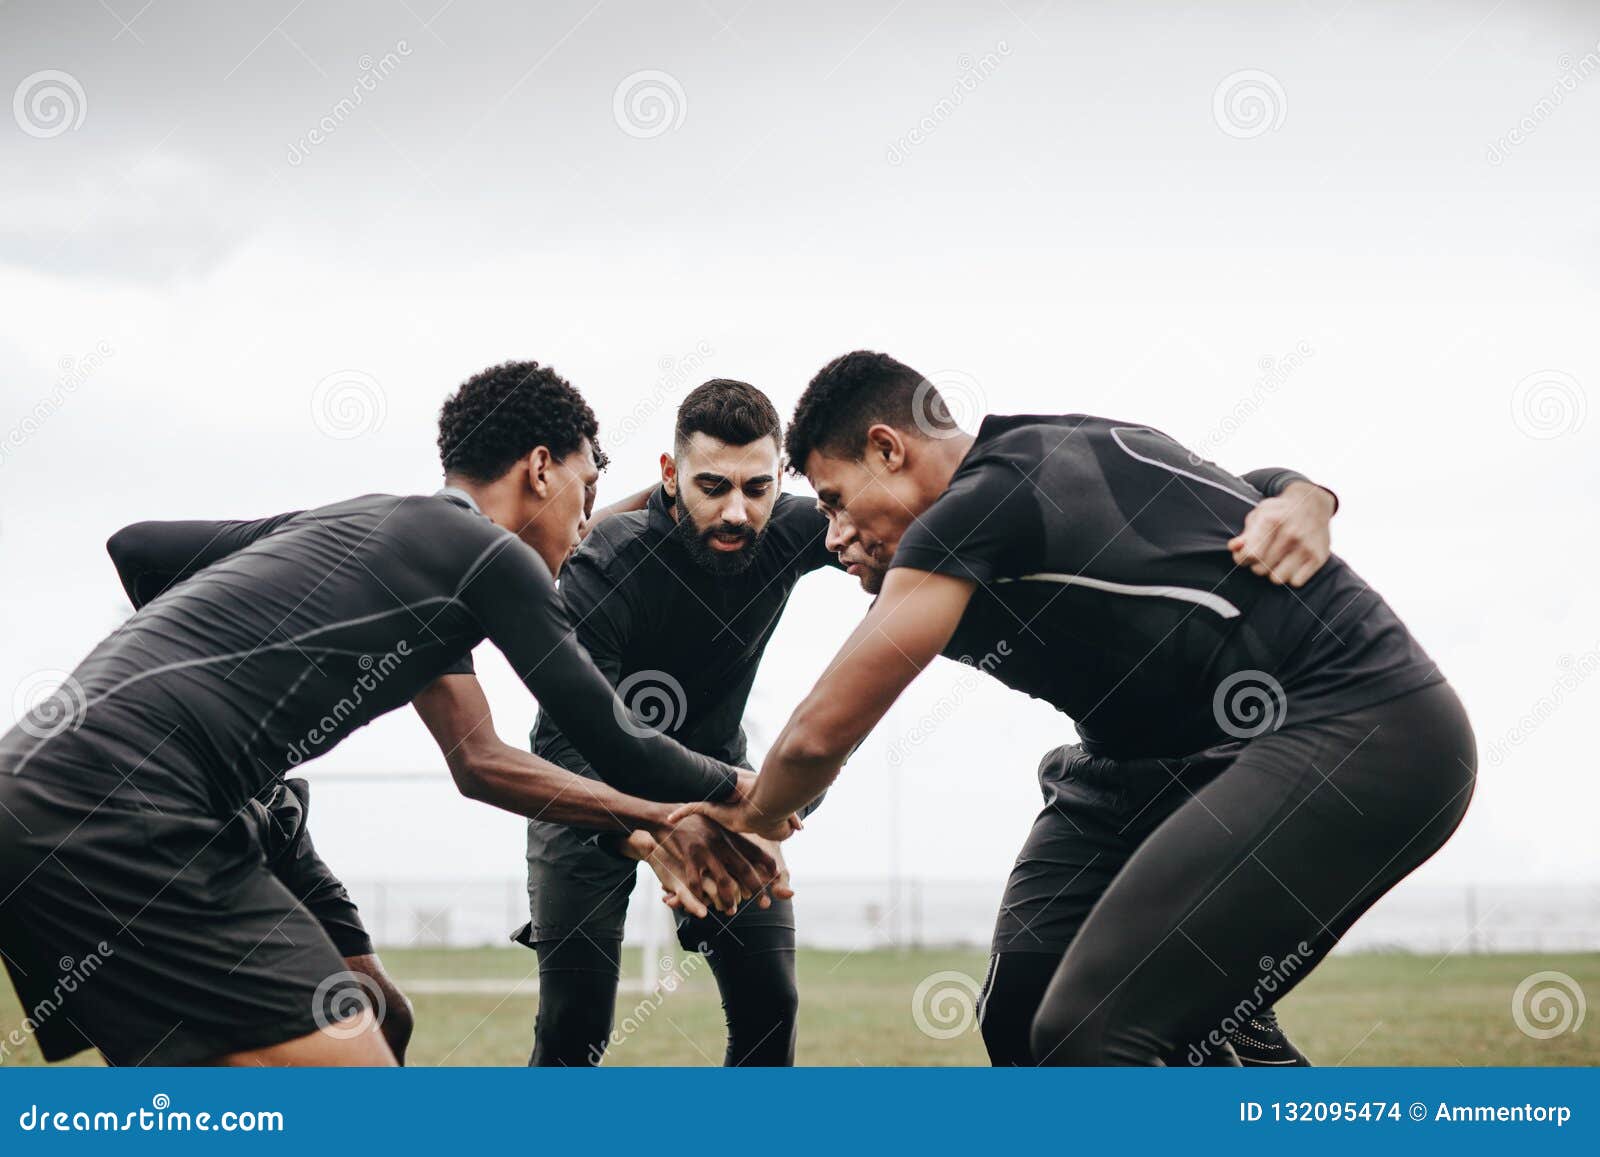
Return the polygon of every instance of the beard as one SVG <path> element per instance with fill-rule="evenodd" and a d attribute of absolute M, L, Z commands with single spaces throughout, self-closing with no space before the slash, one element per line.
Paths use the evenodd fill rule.
<path fill-rule="evenodd" d="M 753 565 L 766 531 L 757 532 L 747 525 L 736 525 L 720 522 L 709 527 L 700 527 L 679 494 L 672 499 L 677 517 L 673 535 L 683 546 L 693 561 L 702 568 L 714 574 L 729 575 L 742 573 Z M 743 541 L 741 548 L 735 551 L 720 551 L 711 546 L 710 539 L 717 534 L 739 535 Z"/>
<path fill-rule="evenodd" d="M 886 578 L 886 571 L 878 569 L 874 566 L 863 566 L 859 575 L 860 584 L 864 592 L 875 595 L 880 593 Z"/>

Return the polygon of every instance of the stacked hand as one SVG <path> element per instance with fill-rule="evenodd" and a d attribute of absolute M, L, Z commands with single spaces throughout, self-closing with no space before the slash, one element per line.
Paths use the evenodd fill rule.
<path fill-rule="evenodd" d="M 745 901 L 756 897 L 760 906 L 769 907 L 772 898 L 791 899 L 787 870 L 774 846 L 727 830 L 703 815 L 687 814 L 671 826 L 651 832 L 634 831 L 624 843 L 623 853 L 647 862 L 660 880 L 668 906 L 702 918 L 713 908 L 730 915 Z"/>
<path fill-rule="evenodd" d="M 677 823 L 690 815 L 700 815 L 711 819 L 730 832 L 744 833 L 774 843 L 781 842 L 804 826 L 796 815 L 770 815 L 756 806 L 753 797 L 757 775 L 753 772 L 742 770 L 738 774 L 738 785 L 733 795 L 723 802 L 698 802 L 681 805 L 668 818 L 668 823 Z"/>

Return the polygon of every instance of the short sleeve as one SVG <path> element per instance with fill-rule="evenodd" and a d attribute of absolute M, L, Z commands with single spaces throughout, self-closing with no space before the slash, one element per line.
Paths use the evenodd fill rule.
<path fill-rule="evenodd" d="M 1032 557 L 1041 550 L 1043 538 L 1039 491 L 1018 467 L 997 458 L 963 464 L 945 492 L 925 511 L 913 521 L 899 543 L 890 567 L 905 567 L 985 583 L 1030 572 Z"/>

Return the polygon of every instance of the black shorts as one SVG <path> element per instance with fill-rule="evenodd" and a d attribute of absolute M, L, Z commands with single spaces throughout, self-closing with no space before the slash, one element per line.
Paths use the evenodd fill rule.
<path fill-rule="evenodd" d="M 1008 879 L 993 936 L 992 952 L 1036 952 L 1062 956 L 1096 903 L 1136 849 L 1161 822 L 1231 764 L 1246 745 L 1243 741 L 1224 744 L 1182 759 L 1143 758 L 1121 760 L 1087 754 L 1079 744 L 1067 745 L 1046 753 L 1037 772 L 1046 805 L 1036 819 Z"/>
<path fill-rule="evenodd" d="M 283 884 L 309 910 L 345 958 L 374 954 L 374 948 L 357 907 L 344 886 L 316 852 L 307 826 L 309 811 L 309 785 L 305 779 L 290 779 L 273 784 L 251 804 L 250 820 L 255 823 L 268 865 Z"/>
<path fill-rule="evenodd" d="M 0 775 L 0 948 L 26 1016 L 20 1030 L 35 1036 L 46 1059 L 54 1061 L 93 1046 L 115 1065 L 169 1065 L 207 1062 L 228 1053 L 272 1045 L 308 1034 L 340 1017 L 340 990 L 348 987 L 345 961 L 323 928 L 266 863 L 259 825 L 249 810 L 229 819 L 159 810 L 130 791 L 104 796 L 61 783 L 41 767 L 24 776 Z"/>

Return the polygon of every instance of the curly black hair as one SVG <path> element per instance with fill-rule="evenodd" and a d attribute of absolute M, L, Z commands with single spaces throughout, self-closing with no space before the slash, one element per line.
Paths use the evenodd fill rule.
<path fill-rule="evenodd" d="M 535 361 L 510 361 L 491 367 L 469 378 L 442 405 L 439 417 L 438 447 L 444 472 L 482 483 L 493 482 L 537 447 L 545 446 L 558 462 L 581 447 L 585 437 L 593 444 L 596 463 L 602 470 L 608 462 L 597 442 L 598 420 L 580 393 L 554 370 Z"/>
<path fill-rule="evenodd" d="M 874 424 L 885 423 L 915 436 L 920 431 L 915 419 L 918 405 L 934 413 L 944 413 L 944 401 L 920 373 L 884 353 L 860 350 L 837 357 L 817 372 L 800 397 L 786 435 L 785 450 L 790 469 L 799 475 L 812 451 L 821 451 L 831 457 L 859 459 L 865 448 L 867 430 Z"/>
<path fill-rule="evenodd" d="M 688 394 L 678 408 L 675 427 L 675 447 L 680 451 L 694 433 L 704 433 L 730 445 L 743 446 L 768 436 L 781 442 L 781 420 L 770 399 L 761 391 L 745 382 L 728 379 L 712 379 L 697 387 Z"/>

